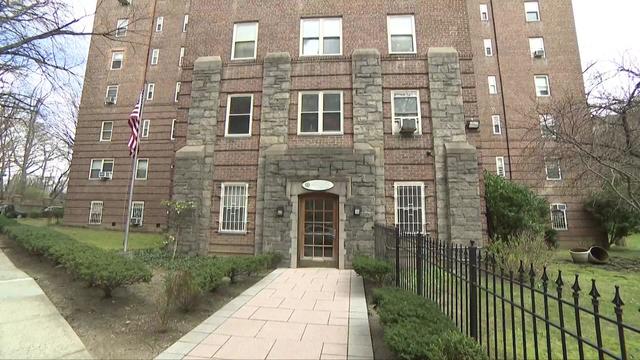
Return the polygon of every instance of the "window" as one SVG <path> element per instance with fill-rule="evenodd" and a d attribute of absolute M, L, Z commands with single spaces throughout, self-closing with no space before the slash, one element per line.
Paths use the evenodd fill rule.
<path fill-rule="evenodd" d="M 546 114 L 542 115 L 540 115 L 540 124 L 542 136 L 545 138 L 555 138 L 556 136 L 556 125 L 555 120 L 552 115 Z"/>
<path fill-rule="evenodd" d="M 492 125 L 493 133 L 494 135 L 498 135 L 501 134 L 501 120 L 500 115 L 492 115 Z"/>
<path fill-rule="evenodd" d="M 249 94 L 247 95 L 229 95 L 227 101 L 227 115 L 225 131 L 226 136 L 251 136 L 251 130 L 253 106 L 253 95 Z"/>
<path fill-rule="evenodd" d="M 176 139 L 175 135 L 176 125 L 176 119 L 173 119 L 171 125 L 171 127 L 170 140 L 174 140 Z"/>
<path fill-rule="evenodd" d="M 342 35 L 342 18 L 320 18 L 318 19 L 301 19 L 301 55 L 340 55 L 342 52 L 342 45 L 341 41 Z"/>
<path fill-rule="evenodd" d="M 159 59 L 160 49 L 153 49 L 152 52 L 151 61 L 151 65 L 157 65 L 159 61 Z"/>
<path fill-rule="evenodd" d="M 163 29 L 164 17 L 160 16 L 161 17 L 157 17 L 156 21 L 156 25 L 155 30 L 157 32 L 162 32 Z"/>
<path fill-rule="evenodd" d="M 232 60 L 243 59 L 255 59 L 257 50 L 258 24 L 257 22 L 251 22 L 249 23 L 238 23 L 234 24 L 233 42 L 232 47 Z"/>
<path fill-rule="evenodd" d="M 142 125 L 141 137 L 144 138 L 148 138 L 150 130 L 150 120 L 146 119 L 148 120 L 143 120 Z"/>
<path fill-rule="evenodd" d="M 525 9 L 526 21 L 529 22 L 536 22 L 540 21 L 539 3 L 536 1 L 529 1 L 531 2 L 526 2 L 524 3 Z"/>
<path fill-rule="evenodd" d="M 544 39 L 541 37 L 537 37 L 533 38 L 529 38 L 529 40 L 531 56 L 535 58 L 543 58 L 546 56 L 545 52 Z"/>
<path fill-rule="evenodd" d="M 504 157 L 496 157 L 496 171 L 497 175 L 502 177 L 506 177 L 506 173 Z"/>
<path fill-rule="evenodd" d="M 103 202 L 101 201 L 91 201 L 90 205 L 89 220 L 89 224 L 92 225 L 98 225 L 102 223 Z"/>
<path fill-rule="evenodd" d="M 185 54 L 185 48 L 181 46 L 180 53 L 178 66 L 181 67 L 183 66 Z"/>
<path fill-rule="evenodd" d="M 184 15 L 182 31 L 187 33 L 189 21 L 189 15 L 187 14 Z"/>
<path fill-rule="evenodd" d="M 127 35 L 129 20 L 127 19 L 118 19 L 115 33 L 115 37 L 124 37 Z"/>
<path fill-rule="evenodd" d="M 562 180 L 562 174 L 560 164 L 560 160 L 558 159 L 545 159 L 545 165 L 546 179 L 552 181 L 558 181 Z"/>
<path fill-rule="evenodd" d="M 490 94 L 494 95 L 497 94 L 498 94 L 497 81 L 496 76 L 488 76 L 489 95 Z"/>
<path fill-rule="evenodd" d="M 539 97 L 546 97 L 550 96 L 550 90 L 549 79 L 547 75 L 536 75 L 534 79 L 536 90 L 536 95 Z"/>
<path fill-rule="evenodd" d="M 117 100 L 118 92 L 118 85 L 111 85 L 107 87 L 105 103 L 108 104 L 116 104 Z"/>
<path fill-rule="evenodd" d="M 179 101 L 179 97 L 181 89 L 181 82 L 176 82 L 175 92 L 175 96 L 174 101 L 177 102 Z"/>
<path fill-rule="evenodd" d="M 110 179 L 113 173 L 114 163 L 114 159 L 93 159 L 91 161 L 89 179 L 94 180 L 106 177 Z"/>
<path fill-rule="evenodd" d="M 248 184 L 244 183 L 222 183 L 221 188 L 220 213 L 220 227 L 219 225 L 220 232 L 241 233 L 246 233 L 247 224 Z"/>
<path fill-rule="evenodd" d="M 136 180 L 147 180 L 149 159 L 137 159 L 135 177 Z"/>
<path fill-rule="evenodd" d="M 424 183 L 420 182 L 398 182 L 394 184 L 395 200 L 395 223 L 403 233 L 425 233 L 426 227 L 424 197 Z"/>
<path fill-rule="evenodd" d="M 155 84 L 153 83 L 148 83 L 147 86 L 146 100 L 150 101 L 153 100 L 154 96 L 155 88 Z"/>
<path fill-rule="evenodd" d="M 323 91 L 321 92 L 300 92 L 298 102 L 299 114 L 298 119 L 298 134 L 341 134 L 343 130 L 342 127 L 342 91 Z"/>
<path fill-rule="evenodd" d="M 120 51 L 114 51 L 116 52 L 112 52 L 111 66 L 111 70 L 117 70 L 122 69 L 123 65 L 124 56 L 124 52 Z"/>
<path fill-rule="evenodd" d="M 144 205 L 145 205 L 144 201 L 134 201 L 132 202 L 131 211 L 131 225 L 138 226 L 142 226 L 143 222 L 144 212 Z"/>
<path fill-rule="evenodd" d="M 111 121 L 103 121 L 102 123 L 100 135 L 100 141 L 111 141 L 112 137 L 113 129 L 113 122 Z"/>
<path fill-rule="evenodd" d="M 489 21 L 489 16 L 488 5 L 486 4 L 480 4 L 480 11 L 481 21 Z"/>
<path fill-rule="evenodd" d="M 484 48 L 485 56 L 489 57 L 493 56 L 492 41 L 491 39 L 484 39 Z"/>
<path fill-rule="evenodd" d="M 551 214 L 552 228 L 555 230 L 568 230 L 567 214 L 566 213 L 567 208 L 566 204 L 552 204 L 550 208 Z"/>
<path fill-rule="evenodd" d="M 403 124 L 408 121 L 412 121 L 417 133 L 421 134 L 421 119 L 420 108 L 419 91 L 415 90 L 409 90 L 405 91 L 391 91 L 392 103 L 392 110 L 393 122 L 392 133 L 397 135 L 401 131 Z"/>
<path fill-rule="evenodd" d="M 388 16 L 387 22 L 388 32 L 388 41 L 389 51 L 391 54 L 416 53 L 415 25 L 413 15 L 395 15 L 393 16 Z"/>

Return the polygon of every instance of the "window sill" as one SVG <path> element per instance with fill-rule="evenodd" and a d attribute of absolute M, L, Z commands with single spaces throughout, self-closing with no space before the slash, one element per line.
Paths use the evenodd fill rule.
<path fill-rule="evenodd" d="M 246 138 L 251 138 L 252 136 L 252 134 L 232 134 L 234 135 L 225 134 L 224 138 L 232 138 L 230 139 L 237 138 L 241 138 L 239 139 Z"/>
<path fill-rule="evenodd" d="M 297 135 L 300 136 L 307 137 L 320 136 L 318 137 L 327 136 L 344 136 L 344 132 L 330 132 L 316 133 L 312 133 L 298 132 Z"/>
<path fill-rule="evenodd" d="M 246 231 L 236 231 L 222 230 L 218 230 L 217 232 L 218 234 L 231 235 L 245 235 L 249 233 Z"/>

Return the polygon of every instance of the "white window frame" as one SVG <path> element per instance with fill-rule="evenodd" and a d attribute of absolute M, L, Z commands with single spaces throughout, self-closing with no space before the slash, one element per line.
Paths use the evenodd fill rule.
<path fill-rule="evenodd" d="M 506 167 L 505 160 L 503 156 L 499 156 L 495 158 L 496 164 L 496 174 L 499 176 L 506 178 Z"/>
<path fill-rule="evenodd" d="M 546 58 L 546 51 L 543 37 L 530 37 L 529 39 L 529 43 L 531 56 L 532 58 L 536 57 L 534 55 L 535 51 L 542 50 L 544 54 L 545 55 L 541 58 Z M 536 47 L 538 46 L 536 45 L 542 45 L 540 46 Z"/>
<path fill-rule="evenodd" d="M 104 164 L 110 162 L 112 165 L 112 169 L 111 173 L 113 174 L 115 169 L 115 160 L 112 158 L 106 158 L 104 159 L 90 159 L 90 166 L 88 178 L 90 180 L 100 180 L 100 176 L 93 178 L 91 176 L 91 172 L 93 168 L 92 164 L 96 161 L 100 161 L 101 163 L 99 172 L 104 172 Z"/>
<path fill-rule="evenodd" d="M 104 206 L 104 202 L 102 201 L 91 201 L 90 203 L 90 207 L 88 223 L 90 225 L 101 225 L 102 223 L 103 212 Z M 96 210 L 94 213 L 94 204 L 96 208 L 95 210 Z M 97 217 L 97 220 L 93 220 L 96 219 Z"/>
<path fill-rule="evenodd" d="M 416 132 L 417 136 L 422 134 L 422 120 L 420 96 L 420 90 L 391 90 L 391 110 L 392 132 L 393 135 L 400 134 L 400 128 L 401 124 L 396 123 L 395 103 L 395 99 L 396 95 L 403 95 L 400 93 L 415 93 L 415 97 L 417 98 L 417 107 L 418 113 L 416 125 L 417 130 Z M 411 96 L 403 96 L 406 97 L 413 97 Z"/>
<path fill-rule="evenodd" d="M 490 96 L 491 95 L 496 95 L 498 94 L 498 90 L 497 77 L 493 75 L 489 75 L 487 79 L 488 83 L 488 88 Z"/>
<path fill-rule="evenodd" d="M 481 21 L 486 22 L 490 21 L 489 20 L 489 14 L 488 5 L 486 4 L 480 4 L 480 17 Z"/>
<path fill-rule="evenodd" d="M 548 158 L 550 159 L 545 158 L 545 168 L 546 180 L 549 181 L 561 181 L 563 180 L 562 169 L 560 163 L 560 159 L 554 158 Z M 558 178 L 550 178 L 549 175 L 549 167 L 550 163 L 552 163 L 557 166 L 558 172 Z"/>
<path fill-rule="evenodd" d="M 312 56 L 341 56 L 343 52 L 343 40 L 342 21 L 342 17 L 328 17 L 324 18 L 305 18 L 300 20 L 300 35 L 299 52 L 301 57 Z M 324 54 L 324 44 L 323 23 L 328 20 L 339 20 L 340 25 L 339 26 L 339 40 L 340 48 L 339 53 L 335 54 Z M 304 54 L 304 23 L 312 21 L 319 21 L 319 32 L 318 37 L 319 41 L 318 48 L 318 54 Z"/>
<path fill-rule="evenodd" d="M 148 179 L 149 165 L 149 159 L 147 158 L 139 158 L 141 159 L 136 159 L 135 178 L 135 180 L 146 180 Z M 146 167 L 145 176 L 143 177 L 138 177 L 138 173 L 140 162 L 146 162 Z"/>
<path fill-rule="evenodd" d="M 425 182 L 394 182 L 394 224 L 399 225 L 398 190 L 401 187 L 419 187 L 421 192 L 421 219 L 422 233 L 426 233 L 426 205 Z"/>
<path fill-rule="evenodd" d="M 151 65 L 158 65 L 159 61 L 160 49 L 156 49 L 158 48 L 152 50 L 151 61 Z"/>
<path fill-rule="evenodd" d="M 119 70 L 123 69 L 124 65 L 124 59 L 125 59 L 124 55 L 124 51 L 120 50 L 115 50 L 117 51 L 112 51 L 112 55 L 110 67 L 110 70 Z M 117 56 L 119 55 L 121 56 L 120 63 L 120 67 L 114 67 L 114 63 L 116 62 L 116 56 Z"/>
<path fill-rule="evenodd" d="M 185 33 L 187 32 L 189 21 L 189 14 L 185 14 L 183 20 L 182 32 Z"/>
<path fill-rule="evenodd" d="M 416 30 L 415 21 L 415 16 L 412 14 L 405 14 L 403 15 L 387 15 L 387 26 L 388 44 L 388 48 L 389 54 L 417 54 Z M 391 33 L 391 19 L 396 18 L 404 18 L 410 16 L 412 25 L 412 32 L 411 34 L 413 42 L 413 51 L 403 52 L 392 51 L 392 35 L 408 35 L 410 34 L 398 33 Z"/>
<path fill-rule="evenodd" d="M 138 226 L 143 226 L 144 220 L 145 201 L 132 201 L 131 206 L 130 218 L 131 220 L 136 219 L 133 215 L 137 208 L 141 209 L 140 210 L 140 218 L 139 216 L 140 221 Z"/>
<path fill-rule="evenodd" d="M 154 99 L 155 93 L 155 83 L 149 83 L 147 84 L 146 95 L 146 101 L 151 101 Z"/>
<path fill-rule="evenodd" d="M 258 38 L 259 32 L 259 22 L 252 21 L 254 22 L 242 22 L 234 23 L 232 45 L 231 60 L 249 60 L 256 59 L 257 55 Z M 255 24 L 255 32 L 254 49 L 252 57 L 246 57 L 240 58 L 235 56 L 236 40 L 237 31 L 238 25 L 242 25 L 244 24 Z"/>
<path fill-rule="evenodd" d="M 179 101 L 179 97 L 181 89 L 181 83 L 179 80 L 177 83 L 176 81 L 175 94 L 174 102 L 178 102 Z"/>
<path fill-rule="evenodd" d="M 158 32 L 162 32 L 164 27 L 164 17 L 162 16 L 160 16 L 156 18 L 155 32 L 158 33 Z"/>
<path fill-rule="evenodd" d="M 254 104 L 254 98 L 253 94 L 247 94 L 232 94 L 227 96 L 227 102 L 225 124 L 225 137 L 251 137 L 252 135 L 253 110 Z M 250 112 L 248 113 L 249 117 L 249 130 L 248 134 L 229 134 L 228 129 L 229 131 L 229 125 L 230 111 L 231 99 L 238 97 L 250 97 Z M 236 115 L 248 115 L 246 114 L 233 114 Z"/>
<path fill-rule="evenodd" d="M 525 19 L 526 22 L 537 22 L 541 21 L 541 16 L 540 12 L 539 3 L 538 1 L 525 1 L 524 3 Z M 536 13 L 537 15 L 537 19 L 535 20 L 529 20 L 528 14 L 530 13 Z"/>
<path fill-rule="evenodd" d="M 488 38 L 490 39 L 483 39 L 483 45 L 484 53 L 486 57 L 490 57 L 494 56 L 493 50 L 493 46 L 492 39 Z"/>
<path fill-rule="evenodd" d="M 344 131 L 344 94 L 342 90 L 324 90 L 322 91 L 302 91 L 298 92 L 298 119 L 297 134 L 302 136 L 335 135 L 343 135 Z M 340 94 L 340 131 L 323 131 L 323 103 L 325 94 Z M 301 132 L 302 112 L 302 95 L 313 95 L 318 95 L 318 132 Z"/>
<path fill-rule="evenodd" d="M 246 234 L 248 226 L 248 211 L 249 187 L 248 183 L 240 182 L 226 182 L 221 184 L 220 202 L 219 219 L 219 233 L 236 234 Z M 243 229 L 223 229 L 224 221 L 224 206 L 225 198 L 227 195 L 225 190 L 230 187 L 244 187 L 244 191 L 245 195 L 243 207 L 244 209 L 244 222 L 242 225 Z"/>
<path fill-rule="evenodd" d="M 178 66 L 181 68 L 183 65 L 186 51 L 185 47 L 181 47 L 180 52 Z"/>
<path fill-rule="evenodd" d="M 492 131 L 493 135 L 501 135 L 502 133 L 502 129 L 501 116 L 496 114 L 491 116 L 492 122 Z"/>
<path fill-rule="evenodd" d="M 534 78 L 534 84 L 537 98 L 538 97 L 551 97 L 550 80 L 548 75 L 535 75 Z M 546 87 L 547 93 L 545 96 L 542 92 L 542 88 L 538 87 L 538 79 L 544 79 L 546 83 Z"/>
<path fill-rule="evenodd" d="M 554 204 L 550 204 L 550 209 L 551 225 L 554 230 L 559 231 L 567 231 L 568 229 L 567 205 L 563 203 L 552 203 Z M 554 211 L 557 211 L 562 212 L 563 216 L 563 227 L 558 227 L 556 226 L 556 222 L 554 220 Z"/>
<path fill-rule="evenodd" d="M 100 133 L 100 141 L 103 142 L 109 142 L 112 140 L 113 132 L 113 121 L 102 121 Z M 107 124 L 111 124 L 111 128 L 108 132 L 109 134 L 108 138 L 104 136 L 105 132 L 105 125 Z"/>
<path fill-rule="evenodd" d="M 105 97 L 105 101 L 109 96 L 109 93 L 110 89 L 115 88 L 114 105 L 117 104 L 117 101 L 119 89 L 119 85 L 108 85 L 107 88 Z"/>
<path fill-rule="evenodd" d="M 123 18 L 117 20 L 116 28 L 114 36 L 117 38 L 124 37 L 128 36 L 127 35 L 128 30 L 129 20 L 128 18 Z"/>
<path fill-rule="evenodd" d="M 177 119 L 172 119 L 171 126 L 170 140 L 172 140 L 172 141 L 176 139 L 175 134 Z"/>
<path fill-rule="evenodd" d="M 147 138 L 149 137 L 150 129 L 150 119 L 144 119 L 142 122 L 141 130 L 140 133 L 140 137 L 143 138 Z"/>

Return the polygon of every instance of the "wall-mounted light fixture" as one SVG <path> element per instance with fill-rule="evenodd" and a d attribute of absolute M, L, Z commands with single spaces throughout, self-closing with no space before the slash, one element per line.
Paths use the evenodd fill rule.
<path fill-rule="evenodd" d="M 353 215 L 356 216 L 360 216 L 362 212 L 362 208 L 359 206 L 355 206 L 353 210 Z"/>
<path fill-rule="evenodd" d="M 279 217 L 283 217 L 284 215 L 284 207 L 280 206 L 278 208 L 277 206 L 276 212 L 276 216 Z"/>
<path fill-rule="evenodd" d="M 473 118 L 467 121 L 467 128 L 471 130 L 476 130 L 480 128 L 480 121 L 474 118 Z"/>

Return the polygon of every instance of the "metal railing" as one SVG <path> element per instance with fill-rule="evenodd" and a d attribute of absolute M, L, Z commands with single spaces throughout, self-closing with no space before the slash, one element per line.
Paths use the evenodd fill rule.
<path fill-rule="evenodd" d="M 442 312 L 446 314 L 462 332 L 478 341 L 491 359 L 640 359 L 640 329 L 623 321 L 623 303 L 620 288 L 616 285 L 610 304 L 604 303 L 595 281 L 591 279 L 589 288 L 582 290 L 579 275 L 575 275 L 571 284 L 566 283 L 561 271 L 557 271 L 557 275 L 545 267 L 538 272 L 532 265 L 526 266 L 521 262 L 518 270 L 506 270 L 494 255 L 474 245 L 464 246 L 434 241 L 428 234 L 402 233 L 399 229 L 383 225 L 376 225 L 375 234 L 376 257 L 390 260 L 394 264 L 393 281 L 396 286 L 420 295 L 438 304 Z"/>

